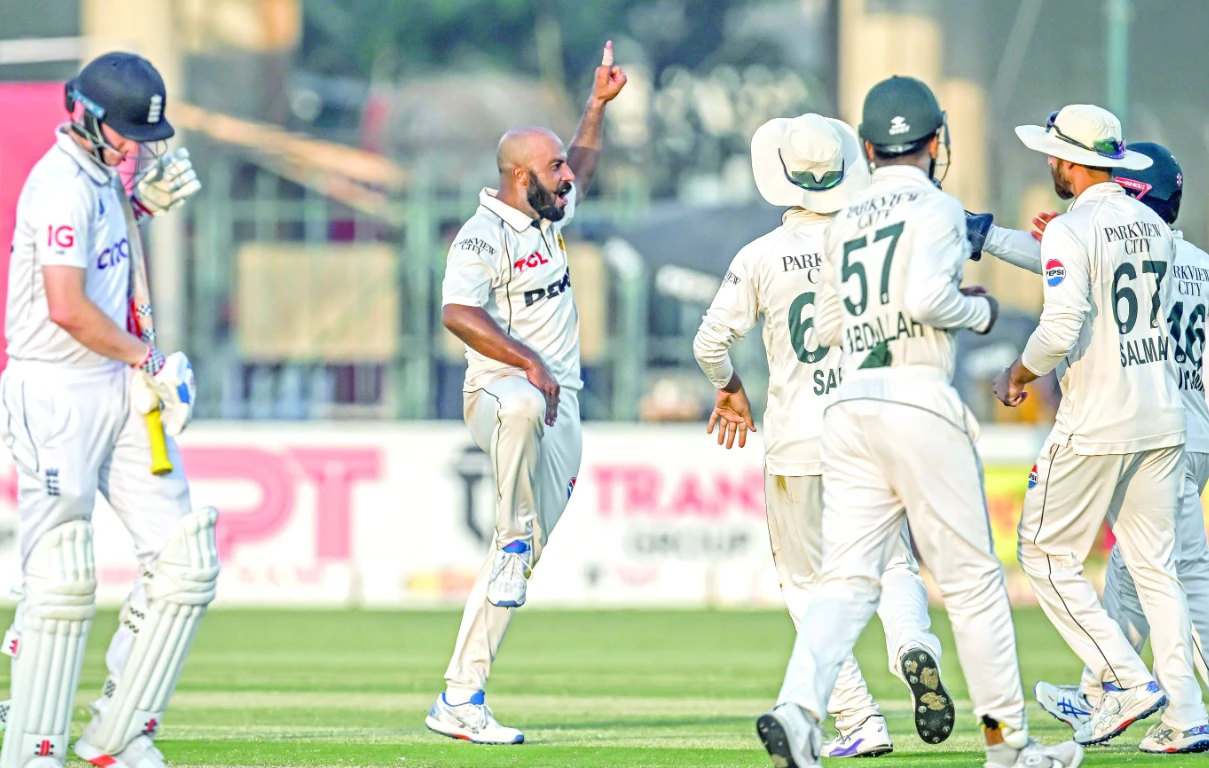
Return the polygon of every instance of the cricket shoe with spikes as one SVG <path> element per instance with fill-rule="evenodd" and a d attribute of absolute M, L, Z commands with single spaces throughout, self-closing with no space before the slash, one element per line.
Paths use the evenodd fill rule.
<path fill-rule="evenodd" d="M 1043 681 L 1036 684 L 1034 690 L 1035 699 L 1048 714 L 1076 730 L 1083 726 L 1091 717 L 1094 707 L 1079 686 L 1055 685 Z"/>
<path fill-rule="evenodd" d="M 501 725 L 494 717 L 489 707 L 485 706 L 485 694 L 478 690 L 467 703 L 450 704 L 444 694 L 440 695 L 426 717 L 425 724 L 431 731 L 450 737 L 478 744 L 520 744 L 524 742 L 524 737 L 521 731 Z"/>
<path fill-rule="evenodd" d="M 822 748 L 822 756 L 832 758 L 863 757 L 874 757 L 889 754 L 894 750 L 884 717 L 880 715 L 872 715 L 846 732 L 840 731 L 837 736 L 825 743 Z"/>
<path fill-rule="evenodd" d="M 911 692 L 913 705 L 912 709 L 914 722 L 921 740 L 929 744 L 938 744 L 946 740 L 952 732 L 955 716 L 954 702 L 941 681 L 939 665 L 933 654 L 922 648 L 912 648 L 900 657 L 900 670 Z"/>
<path fill-rule="evenodd" d="M 792 703 L 782 703 L 757 719 L 757 733 L 770 757 L 774 768 L 821 768 L 820 758 L 822 737 L 821 728 L 802 708 Z"/>
<path fill-rule="evenodd" d="M 1179 730 L 1171 728 L 1160 722 L 1151 727 L 1139 745 L 1139 750 L 1143 752 L 1164 754 L 1179 753 L 1195 753 L 1209 751 L 1209 725 L 1201 725 L 1185 730 Z"/>
<path fill-rule="evenodd" d="M 527 581 L 532 572 L 530 564 L 532 551 L 528 543 L 521 541 L 513 541 L 495 553 L 494 559 L 486 596 L 489 603 L 497 607 L 522 607 L 526 601 Z"/>
<path fill-rule="evenodd" d="M 74 744 L 73 750 L 82 759 L 100 768 L 168 768 L 163 755 L 158 749 L 149 735 L 140 734 L 121 751 L 113 755 L 107 754 L 89 742 L 90 734 L 88 728 L 79 740 Z"/>
<path fill-rule="evenodd" d="M 1130 725 L 1155 713 L 1167 702 L 1167 697 L 1156 682 L 1152 681 L 1147 684 L 1125 689 L 1105 690 L 1101 700 L 1086 723 L 1075 730 L 1074 740 L 1080 744 L 1086 745 L 1103 743 L 1123 733 Z"/>

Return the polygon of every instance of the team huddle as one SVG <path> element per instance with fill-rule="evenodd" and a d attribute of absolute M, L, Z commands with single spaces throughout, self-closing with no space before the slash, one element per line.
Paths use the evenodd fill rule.
<path fill-rule="evenodd" d="M 959 715 L 941 674 L 942 645 L 931 629 L 919 557 L 932 573 L 952 622 L 958 654 L 991 767 L 1078 768 L 1086 746 L 1112 740 L 1135 722 L 1161 712 L 1139 748 L 1160 753 L 1209 751 L 1209 721 L 1195 672 L 1209 682 L 1201 638 L 1209 631 L 1209 551 L 1199 499 L 1209 479 L 1209 414 L 1203 383 L 1209 256 L 1175 232 L 1184 177 L 1172 154 L 1157 144 L 1125 144 L 1119 120 L 1098 106 L 1072 105 L 1016 132 L 1027 147 L 1047 156 L 1058 195 L 1072 201 L 1066 214 L 1038 216 L 1035 233 L 1000 228 L 941 190 L 936 172 L 949 135 L 945 114 L 925 83 L 896 76 L 877 84 L 866 97 L 859 129 L 816 114 L 770 120 L 752 137 L 752 168 L 760 195 L 785 211 L 782 225 L 739 251 L 697 333 L 693 353 L 718 393 L 707 429 L 725 447 L 744 446 L 756 420 L 728 349 L 761 322 L 770 372 L 764 431 L 767 517 L 774 564 L 798 635 L 776 705 L 757 720 L 757 732 L 777 768 L 817 767 L 821 758 L 870 757 L 892 752 L 892 736 L 851 652 L 875 611 L 882 619 L 892 671 L 908 687 L 918 736 L 931 745 L 949 738 Z M 158 768 L 166 764 L 154 741 L 199 621 L 216 591 L 215 509 L 193 510 L 174 440 L 192 418 L 193 374 L 183 353 L 164 355 L 155 345 L 137 225 L 182 203 L 201 187 L 185 152 L 156 153 L 156 144 L 172 136 L 162 80 L 147 61 L 129 54 L 106 54 L 67 85 L 69 118 L 27 181 L 19 203 L 5 320 L 10 363 L 0 379 L 6 442 L 18 467 L 23 590 L 3 651 L 12 657 L 12 692 L 0 768 L 62 766 L 66 760 L 72 708 L 96 601 L 90 518 L 96 492 L 104 493 L 133 536 L 141 569 L 106 657 L 110 675 L 74 752 L 101 768 Z M 522 743 L 525 735 L 495 720 L 483 692 L 513 613 L 526 602 L 527 582 L 574 490 L 581 459 L 579 322 L 562 231 L 586 193 L 599 161 L 604 110 L 627 83 L 607 43 L 582 120 L 569 149 L 546 128 L 515 128 L 499 141 L 499 189 L 487 189 L 451 247 L 443 284 L 443 323 L 467 345 L 464 417 L 476 443 L 491 457 L 498 496 L 495 539 L 468 600 L 442 692 L 425 721 L 437 733 L 478 743 Z M 1031 381 L 1055 371 L 1064 394 L 1051 432 L 1032 471 L 1019 526 L 1019 559 L 1047 616 L 1086 665 L 1078 685 L 1036 684 L 1042 708 L 1074 729 L 1072 741 L 1045 747 L 1031 738 L 1003 566 L 994 554 L 977 443 L 979 425 L 952 385 L 958 329 L 988 334 L 999 319 L 999 303 L 980 287 L 961 287 L 964 262 L 987 253 L 1041 276 L 1045 308 L 1023 352 L 991 385 L 1004 406 L 1019 406 Z M 1105 520 L 1116 535 L 1102 603 L 1082 567 Z M 142 160 L 128 193 L 116 168 Z M 1138 654 L 1149 636 L 1155 649 L 1153 673 Z M 837 732 L 825 741 L 822 723 L 831 715 Z"/>
<path fill-rule="evenodd" d="M 1209 257 L 1173 231 L 1184 181 L 1172 153 L 1155 143 L 1126 146 L 1118 119 L 1100 107 L 1073 104 L 1053 113 L 1045 126 L 1020 126 L 1016 133 L 1028 148 L 1048 156 L 1056 193 L 1072 203 L 1065 215 L 1039 215 L 1036 234 L 997 228 L 989 214 L 972 215 L 940 188 L 936 160 L 949 139 L 945 116 L 929 88 L 917 80 L 897 76 L 877 84 L 865 99 L 859 134 L 841 122 L 810 115 L 767 123 L 752 138 L 752 162 L 758 188 L 768 202 L 788 208 L 781 227 L 740 251 L 701 325 L 694 347 L 698 361 L 719 392 L 708 427 L 728 449 L 756 428 L 746 394 L 727 349 L 762 319 L 770 374 L 765 430 L 768 523 L 777 571 L 799 632 L 777 705 L 758 719 L 757 731 L 777 768 L 818 766 L 820 757 L 877 756 L 894 749 L 884 719 L 865 693 L 851 651 L 875 610 L 883 618 L 893 670 L 909 687 L 919 736 L 931 744 L 948 738 L 955 711 L 940 676 L 940 648 L 927 630 L 925 588 L 905 577 L 915 549 L 932 572 L 950 617 L 974 712 L 982 723 L 988 767 L 1082 765 L 1085 746 L 1113 740 L 1133 723 L 1162 711 L 1139 745 L 1147 753 L 1209 751 L 1209 723 L 1194 669 L 1207 673 L 1200 637 L 1209 627 L 1209 553 L 1199 496 L 1206 486 L 1209 415 L 1202 378 Z M 1013 624 L 1001 565 L 993 552 L 974 418 L 952 386 L 957 329 L 989 333 L 999 316 L 998 302 L 980 287 L 960 287 L 964 262 L 985 252 L 1043 276 L 1044 310 L 1021 355 L 993 381 L 993 392 L 1006 407 L 1023 403 L 1026 384 L 1055 370 L 1063 395 L 1053 428 L 1033 469 L 1019 525 L 1019 559 L 1044 611 L 1086 666 L 1079 685 L 1036 684 L 1035 695 L 1042 708 L 1074 729 L 1073 740 L 1047 748 L 1029 737 Z M 1082 567 L 1106 519 L 1116 535 L 1102 603 Z M 827 394 L 809 386 L 815 372 L 838 368 L 840 384 Z M 1138 654 L 1149 635 L 1155 648 L 1153 674 Z M 833 714 L 838 733 L 824 744 L 821 724 Z"/>
<path fill-rule="evenodd" d="M 958 714 L 941 677 L 941 644 L 931 631 L 917 555 L 928 565 L 949 614 L 973 709 L 983 728 L 987 767 L 1078 768 L 1086 745 L 1110 741 L 1136 721 L 1161 713 L 1140 744 L 1143 752 L 1178 753 L 1209 750 L 1209 723 L 1193 668 L 1207 672 L 1199 638 L 1209 627 L 1209 552 L 1198 498 L 1209 477 L 1209 414 L 1202 381 L 1209 257 L 1173 231 L 1184 178 L 1170 151 L 1149 143 L 1127 149 L 1117 117 L 1099 107 L 1074 104 L 1016 132 L 1027 147 L 1047 156 L 1058 195 L 1073 202 L 1067 214 L 1038 216 L 1034 233 L 997 228 L 990 214 L 971 214 L 941 188 L 936 168 L 949 137 L 945 114 L 925 83 L 896 76 L 877 84 L 866 97 L 860 129 L 816 114 L 770 120 L 752 137 L 752 166 L 758 190 L 769 203 L 786 209 L 782 225 L 736 255 L 694 340 L 694 355 L 718 393 L 707 428 L 722 445 L 743 447 L 756 426 L 745 388 L 728 355 L 730 346 L 762 322 L 770 378 L 764 430 L 767 516 L 773 559 L 798 636 L 776 706 L 757 720 L 757 732 L 777 768 L 818 766 L 822 757 L 871 757 L 894 750 L 885 720 L 868 690 L 851 650 L 875 611 L 883 619 L 892 671 L 908 686 L 918 736 L 932 745 L 950 737 Z M 445 324 L 467 344 L 466 418 L 476 442 L 491 456 L 499 493 L 496 541 L 469 602 L 443 692 L 426 719 L 433 731 L 478 743 L 521 743 L 524 734 L 496 722 L 482 690 L 512 610 L 525 602 L 525 584 L 574 487 L 582 449 L 578 418 L 578 321 L 560 228 L 582 198 L 599 149 L 599 115 L 624 83 L 609 48 L 571 151 L 541 128 L 510 132 L 499 144 L 500 191 L 484 189 L 481 206 L 451 247 L 444 285 Z M 961 287 L 964 262 L 987 253 L 1043 276 L 1044 311 L 1020 357 L 992 382 L 994 394 L 1008 407 L 1023 402 L 1028 382 L 1055 371 L 1064 397 L 1031 477 L 1020 522 L 1020 560 L 1047 616 L 1086 665 L 1079 685 L 1036 684 L 1037 702 L 1075 731 L 1070 741 L 1047 747 L 1031 738 L 1003 566 L 994 554 L 974 417 L 953 386 L 957 330 L 990 333 L 999 316 L 999 303 L 980 286 Z M 1106 519 L 1116 534 L 1103 604 L 1082 567 Z M 1149 635 L 1156 651 L 1153 674 L 1138 654 Z M 837 732 L 825 741 L 822 724 L 833 715 Z"/>

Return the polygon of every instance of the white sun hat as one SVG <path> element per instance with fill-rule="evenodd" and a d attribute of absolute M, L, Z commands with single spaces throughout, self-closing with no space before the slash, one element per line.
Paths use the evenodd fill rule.
<path fill-rule="evenodd" d="M 1127 150 L 1120 121 L 1110 112 L 1095 105 L 1069 105 L 1051 115 L 1046 126 L 1024 125 L 1015 129 L 1017 135 L 1028 148 L 1047 155 L 1085 166 L 1120 168 L 1139 170 L 1149 168 L 1153 161 L 1144 154 Z"/>
<path fill-rule="evenodd" d="M 772 205 L 784 207 L 800 207 L 819 213 L 832 213 L 844 207 L 854 194 L 866 188 L 870 182 L 868 166 L 855 131 L 842 121 L 810 113 L 793 118 L 776 118 L 762 125 L 753 135 L 751 149 L 753 172 L 757 188 L 764 199 Z"/>

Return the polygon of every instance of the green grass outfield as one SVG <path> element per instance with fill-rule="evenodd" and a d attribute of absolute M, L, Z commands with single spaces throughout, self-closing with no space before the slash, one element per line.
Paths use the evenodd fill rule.
<path fill-rule="evenodd" d="M 398 768 L 482 766 L 551 767 L 770 766 L 755 735 L 754 720 L 776 696 L 794 636 L 787 616 L 778 611 L 546 611 L 530 607 L 519 612 L 496 666 L 487 699 L 502 722 L 522 728 L 528 741 L 522 746 L 480 747 L 436 736 L 423 727 L 424 714 L 443 685 L 442 677 L 460 616 L 453 612 L 403 612 L 218 610 L 204 621 L 159 741 L 172 765 L 255 766 L 391 766 Z M 957 732 L 943 746 L 924 747 L 909 721 L 905 687 L 889 674 L 876 620 L 857 649 L 873 691 L 888 714 L 897 752 L 858 766 L 982 766 L 982 752 L 946 621 L 938 616 L 936 628 L 946 647 L 945 680 L 960 703 Z M 1039 611 L 1017 613 L 1026 687 L 1038 679 L 1073 680 L 1079 669 L 1074 657 Z M 1145 726 L 1139 725 L 1109 746 L 1091 749 L 1085 765 L 1209 766 L 1208 756 L 1145 756 L 1135 751 Z M 109 611 L 98 618 L 90 645 L 74 731 L 78 736 L 87 715 L 83 703 L 96 694 L 103 679 L 103 651 L 116 619 Z M 1033 734 L 1050 741 L 1067 737 L 1068 730 L 1031 706 Z"/>

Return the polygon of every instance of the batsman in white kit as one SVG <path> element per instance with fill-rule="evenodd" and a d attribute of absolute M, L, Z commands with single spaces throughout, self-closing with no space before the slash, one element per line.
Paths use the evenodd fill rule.
<path fill-rule="evenodd" d="M 763 337 L 769 368 L 768 406 L 764 416 L 766 505 L 772 554 L 787 606 L 796 628 L 817 584 L 822 563 L 823 480 L 819 445 L 825 404 L 840 381 L 841 348 L 821 346 L 814 331 L 814 305 L 819 290 L 824 234 L 836 211 L 869 185 L 869 172 L 855 131 L 843 122 L 809 113 L 793 119 L 773 119 L 757 130 L 752 139 L 752 165 L 757 188 L 768 203 L 787 208 L 781 226 L 743 248 L 734 259 L 693 343 L 696 359 L 719 393 L 707 430 L 717 427 L 719 444 L 744 446 L 755 426 L 745 388 L 732 363 L 728 349 L 763 320 Z M 881 578 L 883 598 L 879 606 L 892 671 L 911 688 L 915 724 L 922 740 L 935 744 L 947 739 L 954 724 L 954 705 L 939 676 L 940 641 L 930 631 L 927 590 L 910 547 L 909 533 L 904 522 L 900 541 Z M 823 746 L 823 757 L 872 757 L 894 751 L 886 722 L 866 685 L 854 657 L 846 659 L 828 706 L 839 734 Z"/>
<path fill-rule="evenodd" d="M 1083 748 L 1072 742 L 1046 749 L 1029 737 L 1011 613 L 1002 566 L 994 552 L 976 441 L 977 423 L 952 385 L 957 329 L 988 333 L 997 319 L 998 304 L 980 288 L 958 288 L 970 253 L 962 205 L 939 189 L 933 181 L 942 139 L 947 144 L 946 118 L 929 87 L 914 78 L 894 77 L 877 84 L 865 98 L 860 134 L 873 171 L 871 185 L 841 208 L 826 233 L 814 323 L 819 344 L 843 347 L 843 379 L 824 415 L 822 435 L 823 491 L 823 562 L 819 583 L 807 607 L 776 707 L 757 720 L 757 732 L 777 768 L 820 766 L 821 722 L 838 676 L 855 643 L 878 606 L 883 574 L 899 545 L 904 520 L 945 601 L 976 717 L 982 721 L 988 767 L 1077 768 L 1083 761 Z"/>
<path fill-rule="evenodd" d="M 115 167 L 171 137 L 163 80 L 149 62 L 132 54 L 111 52 L 89 63 L 65 89 L 70 121 L 56 129 L 54 144 L 31 172 L 19 198 L 10 267 L 5 330 L 9 363 L 0 379 L 5 439 L 17 466 L 23 584 L 13 626 L 4 639 L 4 652 L 12 656 L 12 698 L 0 761 L 0 768 L 61 766 L 65 763 L 74 701 L 95 604 L 96 584 L 91 519 L 97 491 L 103 493 L 133 538 L 141 574 L 120 613 L 120 625 L 105 656 L 109 672 L 101 697 L 91 705 L 92 719 L 74 749 L 79 756 L 101 767 L 158 768 L 165 760 L 153 743 L 201 616 L 213 598 L 218 571 L 213 509 L 191 510 L 189 489 L 173 439 L 190 421 L 194 390 L 192 370 L 182 352 L 163 356 L 148 333 L 141 338 L 127 328 L 150 329 L 150 303 L 131 286 L 140 281 L 141 247 L 136 221 L 176 207 L 201 187 L 185 150 L 154 157 L 129 198 Z M 152 475 L 152 442 L 163 446 L 172 471 Z M 149 433 L 147 413 L 161 414 L 168 439 Z"/>
<path fill-rule="evenodd" d="M 519 744 L 525 739 L 519 730 L 499 725 L 485 702 L 484 686 L 515 609 L 525 604 L 528 579 L 571 496 L 581 460 L 582 440 L 577 392 L 580 388 L 579 318 L 572 292 L 567 253 L 562 231 L 591 182 L 599 159 L 604 108 L 623 89 L 627 77 L 614 63 L 611 41 L 595 74 L 593 89 L 569 152 L 549 129 L 532 127 L 510 130 L 500 141 L 497 153 L 499 190 L 483 189 L 477 213 L 461 228 L 449 252 L 443 286 L 443 324 L 466 344 L 468 367 L 464 388 L 464 415 L 473 439 L 491 458 L 497 494 L 497 518 L 491 550 L 470 593 L 446 677 L 447 687 L 429 711 L 425 724 L 435 732 L 476 743 Z"/>
<path fill-rule="evenodd" d="M 1066 321 L 1072 339 L 1080 310 L 1115 301 L 1113 324 L 1084 331 L 1062 379 L 1070 411 L 1060 410 L 1055 432 L 1033 472 L 1022 526 L 1038 541 L 1021 541 L 1030 571 L 1046 575 L 1035 582 L 1047 596 L 1063 587 L 1062 568 L 1048 565 L 1049 552 L 1060 552 L 1052 558 L 1064 567 L 1069 553 L 1085 553 L 1105 511 L 1124 537 L 1111 550 L 1102 608 L 1123 635 L 1102 630 L 1098 613 L 1085 617 L 1072 596 L 1087 595 L 1086 587 L 1062 590 L 1063 608 L 1055 613 L 1066 626 L 1064 634 L 1082 634 L 1098 647 L 1081 646 L 1099 662 L 1087 664 L 1081 686 L 1058 686 L 1040 681 L 1034 690 L 1038 701 L 1050 714 L 1074 728 L 1078 740 L 1106 741 L 1152 710 L 1163 695 L 1158 684 L 1191 697 L 1150 728 L 1139 749 L 1146 752 L 1181 753 L 1209 750 L 1209 732 L 1196 683 L 1184 665 L 1185 648 L 1162 637 L 1186 619 L 1171 608 L 1170 580 L 1161 576 L 1173 556 L 1175 573 L 1187 596 L 1191 659 L 1208 681 L 1202 637 L 1209 637 L 1209 552 L 1200 497 L 1209 479 L 1209 413 L 1203 383 L 1206 311 L 1209 307 L 1209 256 L 1168 228 L 1176 221 L 1182 196 L 1183 172 L 1170 152 L 1159 144 L 1131 143 L 1132 164 L 1109 167 L 1110 179 L 1083 188 L 1067 215 L 1038 225 L 1046 235 L 1043 246 L 1029 234 L 990 226 L 986 234 L 986 252 L 1045 276 L 1048 321 Z M 1174 526 L 1165 526 L 1170 487 L 1160 494 L 1148 485 L 1133 491 L 1132 484 L 1149 482 L 1145 467 L 1118 481 L 1113 472 L 1123 449 L 1091 453 L 1088 442 L 1111 427 L 1089 417 L 1111 412 L 1114 420 L 1131 416 L 1134 439 L 1154 438 L 1146 433 L 1162 426 L 1151 412 L 1137 413 L 1135 402 L 1120 396 L 1110 408 L 1098 401 L 1079 413 L 1080 399 L 1088 398 L 1078 376 L 1117 395 L 1099 369 L 1075 370 L 1098 358 L 1127 375 L 1135 369 L 1160 373 L 1173 362 L 1186 426 L 1184 458 L 1173 482 L 1178 494 Z M 1078 151 L 1097 152 L 1096 135 L 1079 122 L 1101 117 L 1110 140 L 1120 136 L 1106 112 L 1085 107 L 1070 107 L 1052 117 L 1051 133 L 1068 130 L 1066 119 L 1086 132 L 1079 144 L 1052 156 L 1056 186 L 1067 196 L 1076 191 L 1064 163 Z M 1137 668 L 1136 653 L 1116 655 L 1122 637 L 1138 654 L 1152 632 L 1144 605 L 1150 601 L 1130 571 L 1144 568 L 1145 589 L 1161 593 L 1155 636 L 1158 681 Z M 1043 515 L 1063 526 L 1066 515 L 1085 515 L 1087 521 L 1067 526 L 1080 540 L 1055 542 L 1043 530 Z M 1130 389 L 1145 383 L 1140 400 L 1150 406 L 1170 396 L 1168 382 L 1156 373 L 1150 382 L 1127 381 Z M 1072 499 L 1062 484 L 1081 480 L 1110 492 L 1114 487 L 1105 476 L 1125 486 L 1111 502 L 1087 490 Z M 1139 318 L 1139 292 L 1159 302 L 1145 324 Z M 1129 282 L 1129 273 L 1154 276 L 1154 286 L 1137 292 Z M 1068 257 L 1060 248 L 1089 251 L 1090 257 L 1073 257 L 1080 271 L 1067 270 Z M 1106 232 L 1103 242 L 1072 240 L 1071 232 Z M 1106 464 L 1097 475 L 1075 455 Z M 1144 205 L 1164 226 L 1148 218 L 1132 223 Z M 1140 523 L 1130 517 L 1154 512 L 1159 517 Z M 1147 343 L 1155 343 L 1155 360 L 1145 360 Z M 1094 258 L 1090 283 L 1082 263 Z M 1161 537 L 1151 535 L 1156 525 L 1165 528 Z M 1129 258 L 1131 250 L 1139 253 L 1140 265 Z M 1069 444 L 1073 457 L 1059 454 Z M 1126 195 L 1142 205 L 1122 203 Z M 1063 482 L 1055 476 L 1067 464 Z M 1116 233 L 1137 234 L 1123 241 Z M 1074 302 L 1065 294 L 1078 288 Z M 1096 348 L 1096 340 L 1108 339 L 1104 347 Z M 1173 256 L 1159 245 L 1174 246 Z M 1104 162 L 1084 155 L 1083 162 Z M 1099 151 L 1117 152 L 1105 144 Z"/>

